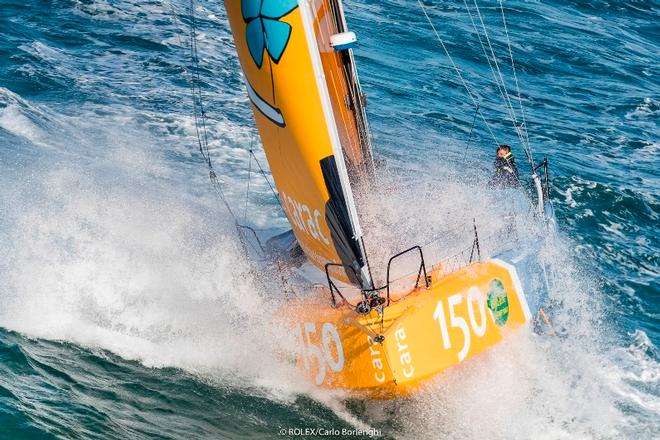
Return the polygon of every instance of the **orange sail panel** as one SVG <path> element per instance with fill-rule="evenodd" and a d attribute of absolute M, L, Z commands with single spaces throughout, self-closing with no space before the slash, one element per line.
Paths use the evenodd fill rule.
<path fill-rule="evenodd" d="M 225 4 L 237 51 L 245 77 L 246 86 L 256 122 L 281 202 L 298 241 L 309 260 L 323 270 L 327 262 L 342 264 L 353 268 L 330 272 L 341 280 L 364 286 L 370 285 L 355 206 L 327 85 L 323 79 L 323 69 L 313 28 L 314 14 L 309 2 L 290 0 L 226 0 Z"/>
<path fill-rule="evenodd" d="M 373 173 L 373 161 L 364 105 L 364 96 L 360 87 L 352 56 L 351 50 L 336 51 L 331 45 L 331 36 L 346 31 L 346 26 L 341 1 L 337 0 L 312 0 L 312 6 L 314 17 L 314 29 L 321 57 L 323 68 L 335 119 L 337 123 L 338 131 L 347 163 L 349 174 L 353 183 L 363 183 L 364 179 Z"/>

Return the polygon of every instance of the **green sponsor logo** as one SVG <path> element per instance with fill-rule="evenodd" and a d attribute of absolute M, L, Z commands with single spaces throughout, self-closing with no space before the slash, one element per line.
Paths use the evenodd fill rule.
<path fill-rule="evenodd" d="M 500 279 L 494 278 L 490 283 L 488 287 L 488 294 L 487 305 L 490 310 L 497 325 L 502 326 L 506 324 L 509 314 L 509 305 L 507 293 Z"/>

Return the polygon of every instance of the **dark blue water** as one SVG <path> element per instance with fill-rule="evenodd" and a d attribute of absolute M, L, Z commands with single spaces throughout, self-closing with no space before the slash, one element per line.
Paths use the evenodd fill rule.
<path fill-rule="evenodd" d="M 379 429 L 385 438 L 657 438 L 660 434 L 660 290 L 659 285 L 660 153 L 660 4 L 655 1 L 506 1 L 505 9 L 534 159 L 549 158 L 560 234 L 546 246 L 542 256 L 558 275 L 552 318 L 563 336 L 547 340 L 524 331 L 509 343 L 444 376 L 418 396 L 401 402 L 366 402 L 312 389 L 281 354 L 292 344 L 269 318 L 279 287 L 254 277 L 233 232 L 231 219 L 213 197 L 196 144 L 188 81 L 188 2 L 109 1 L 1 2 L 0 18 L 0 438 L 277 438 L 281 428 Z M 405 213 L 420 187 L 437 206 L 419 218 L 452 224 L 451 208 L 460 207 L 465 218 L 488 216 L 488 204 L 475 203 L 475 182 L 490 172 L 493 142 L 479 119 L 470 137 L 474 109 L 415 1 L 346 1 L 347 20 L 361 41 L 355 54 L 368 105 L 376 153 L 410 184 L 377 207 L 393 217 Z M 255 133 L 222 3 L 197 1 L 202 86 L 208 114 L 212 155 L 234 210 L 243 215 L 248 152 Z M 520 164 L 525 161 L 462 1 L 423 2 L 466 80 L 479 96 L 481 108 L 499 141 L 511 143 Z M 285 223 L 263 180 L 253 179 L 246 217 L 258 228 L 278 228 Z M 510 92 L 515 91 L 498 1 L 479 3 Z"/>

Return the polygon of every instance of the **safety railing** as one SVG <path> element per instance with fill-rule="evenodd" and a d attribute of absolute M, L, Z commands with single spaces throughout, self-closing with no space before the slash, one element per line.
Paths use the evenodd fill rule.
<path fill-rule="evenodd" d="M 393 283 L 402 279 L 415 275 L 415 281 L 414 290 L 419 287 L 423 276 L 425 287 L 430 288 L 430 279 L 428 275 L 427 266 L 422 246 L 416 245 L 394 255 L 388 261 L 386 271 L 386 284 L 380 287 L 366 289 L 358 287 L 353 287 L 361 292 L 362 299 L 354 305 L 347 300 L 333 279 L 330 272 L 332 268 L 339 268 L 352 273 L 355 280 L 360 279 L 354 267 L 338 263 L 326 263 L 325 270 L 327 281 L 331 296 L 332 307 L 337 307 L 337 297 L 341 298 L 342 301 L 355 309 L 357 313 L 365 314 L 375 307 L 385 304 L 389 306 L 391 302 L 391 291 Z M 441 268 L 443 276 L 481 259 L 481 247 L 476 222 L 472 228 L 474 234 L 471 245 L 458 253 L 449 257 L 441 258 L 432 268 Z M 414 270 L 396 278 L 391 278 L 393 262 L 410 253 L 416 253 L 419 258 L 419 265 Z M 385 299 L 380 296 L 381 292 L 385 293 Z"/>
<path fill-rule="evenodd" d="M 390 284 L 391 286 L 390 272 L 392 261 L 406 254 L 415 250 L 419 252 L 420 261 L 420 265 L 417 272 L 417 276 L 415 285 L 415 289 L 419 287 L 419 283 L 422 271 L 424 275 L 424 280 L 427 288 L 429 287 L 429 283 L 423 252 L 421 247 L 417 245 L 403 251 L 395 255 L 390 258 L 387 265 L 386 280 L 386 292 L 387 304 L 389 307 L 390 301 Z"/>
<path fill-rule="evenodd" d="M 357 273 L 353 267 L 348 265 L 337 263 L 327 263 L 325 266 L 325 271 L 331 295 L 331 302 L 333 307 L 336 307 L 337 305 L 335 293 L 346 303 L 350 305 L 350 303 L 348 302 L 334 282 L 334 281 L 330 275 L 330 267 L 336 267 L 344 269 L 350 269 L 353 273 L 356 279 L 358 279 Z M 362 294 L 365 295 L 363 290 L 361 289 Z"/>

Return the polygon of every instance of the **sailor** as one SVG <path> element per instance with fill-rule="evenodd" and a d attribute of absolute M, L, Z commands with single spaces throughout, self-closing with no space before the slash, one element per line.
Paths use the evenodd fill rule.
<path fill-rule="evenodd" d="M 491 180 L 491 184 L 500 188 L 514 188 L 520 185 L 519 175 L 510 146 L 505 144 L 502 144 L 498 146 L 496 153 L 495 165 L 495 172 L 493 177 Z"/>

